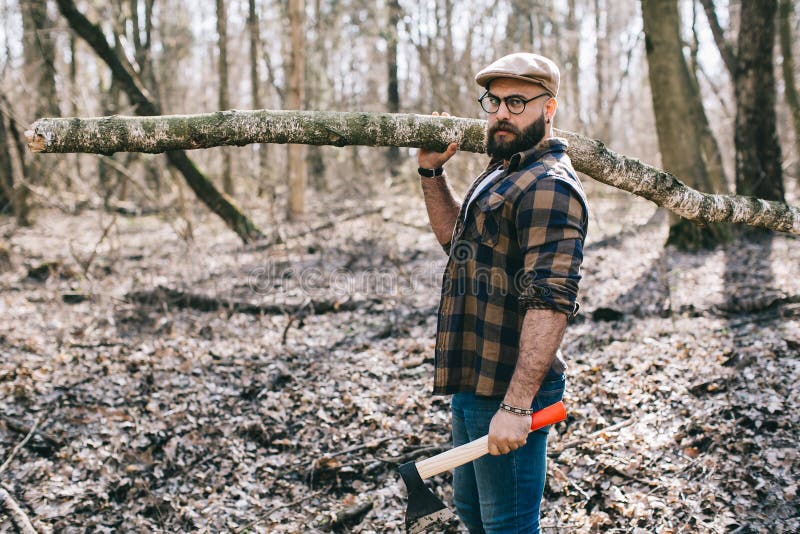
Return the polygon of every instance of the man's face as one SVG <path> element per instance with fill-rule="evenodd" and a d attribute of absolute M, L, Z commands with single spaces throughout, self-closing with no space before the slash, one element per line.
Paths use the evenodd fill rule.
<path fill-rule="evenodd" d="M 549 98 L 545 96 L 526 103 L 524 111 L 520 114 L 512 114 L 503 101 L 495 114 L 489 114 L 485 141 L 487 154 L 496 158 L 509 159 L 513 154 L 531 148 L 540 142 L 545 134 L 545 128 L 544 107 Z M 511 78 L 499 78 L 492 81 L 489 87 L 489 92 L 501 99 L 514 96 L 527 100 L 543 93 L 544 89 L 540 86 Z"/>

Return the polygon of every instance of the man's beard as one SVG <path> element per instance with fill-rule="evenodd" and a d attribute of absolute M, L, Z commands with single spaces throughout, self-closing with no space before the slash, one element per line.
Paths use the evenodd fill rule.
<path fill-rule="evenodd" d="M 544 113 L 539 118 L 530 125 L 522 130 L 505 121 L 499 122 L 488 128 L 485 140 L 485 148 L 487 154 L 496 159 L 508 160 L 513 155 L 519 152 L 530 149 L 539 143 L 544 138 L 545 130 Z M 506 141 L 495 141 L 494 134 L 500 130 L 505 130 L 514 134 L 513 139 Z"/>

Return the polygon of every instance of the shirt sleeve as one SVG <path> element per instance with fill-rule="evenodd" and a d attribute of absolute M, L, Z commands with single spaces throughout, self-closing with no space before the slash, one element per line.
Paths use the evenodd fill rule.
<path fill-rule="evenodd" d="M 577 192 L 565 182 L 551 176 L 545 176 L 536 180 L 520 197 L 515 216 L 518 243 L 524 263 L 524 271 L 519 279 L 518 288 L 520 292 L 519 304 L 522 309 L 551 309 L 565 313 L 570 319 L 576 315 L 580 306 L 577 302 L 578 285 L 581 278 L 580 269 L 583 257 L 583 245 L 586 233 L 586 210 Z"/>

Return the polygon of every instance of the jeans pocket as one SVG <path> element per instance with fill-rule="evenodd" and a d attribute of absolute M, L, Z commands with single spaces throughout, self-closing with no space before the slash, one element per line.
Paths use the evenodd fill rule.
<path fill-rule="evenodd" d="M 533 401 L 532 408 L 537 411 L 556 403 L 562 399 L 565 391 L 565 378 L 563 374 L 558 378 L 544 381 L 540 387 Z"/>

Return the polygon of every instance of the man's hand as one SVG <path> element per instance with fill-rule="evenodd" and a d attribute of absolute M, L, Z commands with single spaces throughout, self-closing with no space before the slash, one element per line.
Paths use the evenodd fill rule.
<path fill-rule="evenodd" d="M 532 417 L 516 415 L 499 409 L 490 422 L 488 444 L 489 454 L 496 456 L 502 454 L 506 454 L 511 451 L 525 445 L 532 423 Z"/>
<path fill-rule="evenodd" d="M 427 169 L 435 169 L 441 167 L 456 153 L 458 146 L 456 143 L 451 143 L 447 148 L 445 152 L 437 152 L 425 149 L 419 149 L 418 156 L 418 161 L 419 167 Z M 449 113 L 443 112 L 440 116 L 449 116 Z M 438 112 L 434 111 L 431 115 L 439 116 Z"/>

